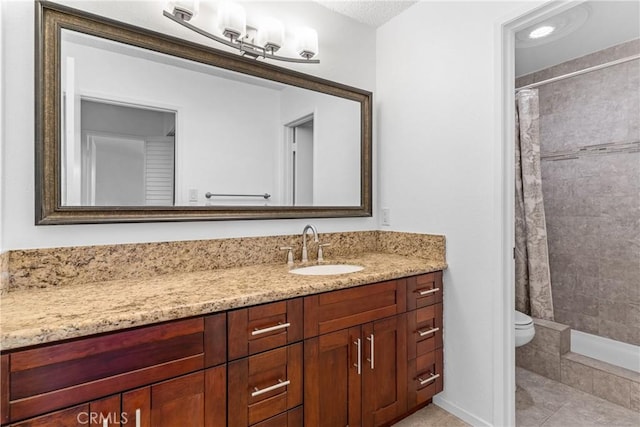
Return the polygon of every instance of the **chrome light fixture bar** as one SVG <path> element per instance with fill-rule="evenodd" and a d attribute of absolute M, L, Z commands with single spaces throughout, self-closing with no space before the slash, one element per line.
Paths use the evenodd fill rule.
<path fill-rule="evenodd" d="M 296 58 L 277 55 L 275 53 L 280 47 L 278 43 L 268 38 L 264 46 L 261 46 L 244 40 L 246 36 L 237 28 L 232 29 L 226 28 L 222 29 L 223 33 L 228 39 L 218 36 L 200 28 L 188 22 L 194 15 L 195 11 L 184 7 L 179 3 L 186 3 L 178 1 L 173 4 L 173 12 L 163 10 L 163 15 L 182 26 L 203 36 L 232 48 L 237 49 L 243 56 L 247 56 L 255 59 L 260 58 L 270 59 L 295 63 L 317 64 L 321 61 L 312 58 L 317 54 L 317 35 L 314 30 L 307 28 L 301 29 L 299 37 L 297 50 L 302 58 Z M 244 33 L 258 33 L 258 39 L 260 39 L 261 31 L 249 26 L 244 25 Z"/>

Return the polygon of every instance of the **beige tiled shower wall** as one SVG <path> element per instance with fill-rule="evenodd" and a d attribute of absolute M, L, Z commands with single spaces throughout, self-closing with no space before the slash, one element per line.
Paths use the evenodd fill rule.
<path fill-rule="evenodd" d="M 634 344 L 640 344 L 640 151 L 614 154 L 578 155 L 574 158 L 563 160 L 544 159 L 545 155 L 568 152 L 596 144 L 619 143 L 637 143 L 640 138 L 640 60 L 632 61 L 539 87 L 543 193 L 545 200 L 555 320 L 578 330 Z M 640 39 L 629 42 L 522 77 L 516 82 L 519 86 L 640 53 Z"/>

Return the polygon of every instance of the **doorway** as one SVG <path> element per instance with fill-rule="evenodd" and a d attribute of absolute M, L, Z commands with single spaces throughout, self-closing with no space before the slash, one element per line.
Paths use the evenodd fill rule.
<path fill-rule="evenodd" d="M 175 138 L 176 112 L 92 98 L 81 98 L 80 103 L 79 138 L 75 138 L 68 145 L 74 144 L 78 141 L 80 157 L 80 176 L 78 182 L 81 204 L 91 206 L 173 206 L 175 202 L 174 188 L 175 166 Z"/>
<path fill-rule="evenodd" d="M 285 165 L 285 175 L 284 179 L 285 197 L 288 203 L 292 206 L 313 206 L 314 196 L 314 114 L 308 114 L 286 125 L 285 124 L 287 137 L 286 142 L 285 157 L 284 161 Z"/>

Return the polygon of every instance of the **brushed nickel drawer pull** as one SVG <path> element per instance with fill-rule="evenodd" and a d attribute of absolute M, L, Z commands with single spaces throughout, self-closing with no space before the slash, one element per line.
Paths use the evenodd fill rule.
<path fill-rule="evenodd" d="M 263 389 L 258 389 L 257 387 L 253 387 L 255 391 L 251 393 L 251 396 L 254 397 L 271 391 L 279 388 L 284 387 L 290 384 L 290 380 L 283 381 L 279 379 L 277 384 L 267 387 Z"/>
<path fill-rule="evenodd" d="M 361 340 L 359 337 L 356 342 L 355 340 L 354 343 L 357 347 L 357 363 L 353 364 L 355 368 L 356 366 L 358 375 L 361 375 Z"/>
<path fill-rule="evenodd" d="M 372 333 L 368 338 L 367 336 L 367 340 L 370 341 L 370 359 L 367 360 L 370 362 L 370 367 L 372 371 L 374 368 L 374 359 L 375 349 L 374 334 Z"/>
<path fill-rule="evenodd" d="M 432 288 L 434 289 L 424 290 L 416 290 L 415 292 L 419 294 L 421 296 L 429 295 L 434 293 L 440 290 L 440 288 Z"/>
<path fill-rule="evenodd" d="M 422 337 L 433 333 L 439 331 L 440 328 L 436 328 L 438 327 L 425 331 L 417 331 L 417 332 L 421 338 Z"/>
<path fill-rule="evenodd" d="M 251 335 L 253 336 L 278 330 L 288 328 L 290 325 L 290 323 L 281 323 L 281 322 L 277 325 L 261 329 L 256 328 L 252 331 Z"/>
<path fill-rule="evenodd" d="M 440 374 L 435 374 L 430 377 L 426 379 L 423 379 L 419 377 L 418 376 L 417 381 L 419 381 L 420 385 L 424 385 L 429 383 L 440 377 Z"/>

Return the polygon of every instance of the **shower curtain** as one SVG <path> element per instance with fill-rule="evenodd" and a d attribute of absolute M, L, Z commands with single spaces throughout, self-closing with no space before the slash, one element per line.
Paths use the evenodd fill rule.
<path fill-rule="evenodd" d="M 553 310 L 546 226 L 541 181 L 539 125 L 538 90 L 521 90 L 516 95 L 516 144 L 515 175 L 516 179 L 515 218 L 515 259 L 516 309 L 539 319 L 553 320 Z"/>

